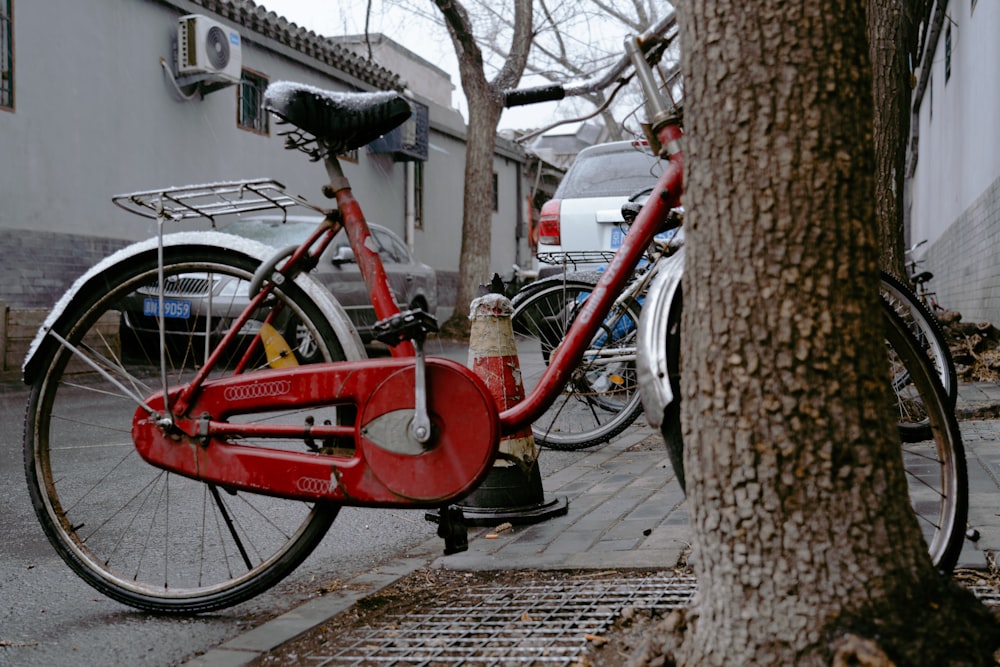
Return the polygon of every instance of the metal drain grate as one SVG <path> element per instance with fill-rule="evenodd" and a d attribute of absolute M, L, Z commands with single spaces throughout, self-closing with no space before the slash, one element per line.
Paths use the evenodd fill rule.
<path fill-rule="evenodd" d="M 442 667 L 457 665 L 536 665 L 571 666 L 577 664 L 589 643 L 588 635 L 603 635 L 627 609 L 662 611 L 684 607 L 697 590 L 694 576 L 663 573 L 638 576 L 600 578 L 582 576 L 544 584 L 529 583 L 515 587 L 505 584 L 484 584 L 462 589 L 460 596 L 443 592 L 427 612 L 388 613 L 379 626 L 355 635 L 339 635 L 323 653 L 304 656 L 303 664 L 327 667 L 384 665 Z M 993 586 L 967 581 L 966 586 L 987 605 L 1000 606 L 1000 593 Z"/>
<path fill-rule="evenodd" d="M 390 614 L 383 625 L 361 636 L 337 638 L 338 648 L 307 657 L 309 663 L 320 667 L 350 665 L 446 666 L 463 664 L 496 665 L 538 664 L 543 665 L 574 665 L 589 642 L 587 635 L 599 635 L 607 631 L 626 609 L 642 610 L 679 608 L 687 604 L 697 587 L 694 577 L 663 574 L 652 575 L 598 579 L 582 577 L 549 584 L 526 584 L 518 587 L 485 585 L 464 589 L 459 600 L 442 599 L 441 607 L 418 614 Z"/>

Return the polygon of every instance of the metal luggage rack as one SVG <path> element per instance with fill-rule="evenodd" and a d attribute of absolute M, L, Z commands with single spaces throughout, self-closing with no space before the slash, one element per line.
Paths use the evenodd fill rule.
<path fill-rule="evenodd" d="M 253 179 L 247 180 L 172 187 L 112 196 L 112 202 L 120 208 L 145 218 L 174 220 L 209 219 L 214 229 L 217 217 L 269 210 L 280 209 L 287 215 L 287 210 L 300 205 L 322 213 L 326 212 L 300 196 L 287 193 L 283 184 L 271 179 Z"/>
<path fill-rule="evenodd" d="M 615 251 L 584 250 L 584 251 L 546 252 L 540 252 L 536 254 L 537 259 L 541 262 L 548 264 L 567 267 L 571 266 L 575 270 L 581 265 L 589 265 L 597 263 L 609 263 L 614 256 Z"/>

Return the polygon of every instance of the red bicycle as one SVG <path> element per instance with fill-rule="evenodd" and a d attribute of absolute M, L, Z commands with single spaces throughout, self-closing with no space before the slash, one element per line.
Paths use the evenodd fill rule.
<path fill-rule="evenodd" d="M 325 164 L 336 205 L 305 243 L 277 253 L 270 247 L 215 232 L 163 233 L 173 221 L 308 204 L 267 180 L 149 191 L 116 198 L 117 205 L 158 220 L 160 235 L 109 257 L 78 280 L 50 314 L 24 362 L 24 380 L 32 386 L 25 422 L 24 460 L 33 507 L 49 539 L 67 564 L 95 589 L 125 604 L 158 612 L 195 613 L 236 605 L 273 585 L 299 565 L 325 535 L 341 506 L 441 508 L 468 493 L 486 476 L 496 457 L 499 438 L 530 425 L 558 395 L 655 234 L 663 230 L 681 196 L 683 157 L 679 113 L 662 97 L 647 56 L 654 57 L 675 33 L 672 15 L 643 35 L 626 41 L 627 54 L 605 77 L 573 87 L 553 86 L 509 92 L 509 105 L 579 94 L 618 82 L 631 63 L 645 92 L 655 141 L 668 161 L 662 177 L 591 296 L 576 310 L 564 342 L 547 357 L 548 369 L 523 402 L 501 413 L 480 378 L 459 363 L 424 355 L 422 342 L 435 323 L 420 311 L 399 312 L 364 218 L 335 156 L 363 145 L 406 120 L 411 110 L 399 93 L 332 93 L 299 84 L 275 84 L 266 93 L 271 110 L 292 126 L 287 143 Z M 380 319 L 380 339 L 393 345 L 393 356 L 369 360 L 342 307 L 308 274 L 340 229 L 345 230 Z M 912 341 L 901 328 L 889 338 L 902 356 L 937 427 L 938 449 L 954 451 L 958 433 Z M 951 524 L 935 529 L 951 536 Z"/>

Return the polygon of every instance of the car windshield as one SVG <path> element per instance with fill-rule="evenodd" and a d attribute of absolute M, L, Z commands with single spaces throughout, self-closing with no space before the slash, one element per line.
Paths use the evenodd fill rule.
<path fill-rule="evenodd" d="M 307 238 L 312 231 L 316 229 L 316 223 L 310 222 L 283 222 L 279 220 L 249 220 L 237 220 L 223 228 L 223 232 L 244 238 L 255 240 L 279 249 L 292 245 L 297 245 Z"/>
<path fill-rule="evenodd" d="M 654 186 L 661 169 L 658 158 L 648 153 L 635 149 L 611 152 L 596 152 L 579 156 L 572 166 L 555 193 L 555 198 L 560 199 L 586 198 L 610 196 L 629 196 Z"/>

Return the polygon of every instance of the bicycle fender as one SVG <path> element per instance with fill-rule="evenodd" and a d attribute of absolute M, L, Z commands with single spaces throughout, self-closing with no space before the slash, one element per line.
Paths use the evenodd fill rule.
<path fill-rule="evenodd" d="M 81 299 L 97 290 L 105 289 L 104 275 L 120 265 L 134 261 L 138 257 L 158 253 L 159 239 L 151 238 L 125 247 L 102 260 L 77 279 L 55 305 L 34 337 L 22 365 L 22 382 L 30 385 L 35 381 L 40 362 L 57 343 L 49 332 L 65 333 L 72 323 L 67 321 L 66 313 Z M 344 345 L 344 352 L 348 360 L 364 359 L 367 355 L 360 338 L 343 308 L 331 293 L 309 274 L 301 274 L 294 280 L 317 305 Z M 163 247 L 202 246 L 215 248 L 224 247 L 264 263 L 276 254 L 276 249 L 261 243 L 213 231 L 171 233 L 163 237 Z"/>
<path fill-rule="evenodd" d="M 515 308 L 522 302 L 535 293 L 549 287 L 549 286 L 562 284 L 569 281 L 575 281 L 588 282 L 595 286 L 600 278 L 601 273 L 596 271 L 570 271 L 535 280 L 527 284 L 518 291 L 511 299 L 511 305 Z"/>
<path fill-rule="evenodd" d="M 651 426 L 659 428 L 663 420 L 664 411 L 676 398 L 670 384 L 669 370 L 671 363 L 669 356 L 668 338 L 672 327 L 679 322 L 679 308 L 676 313 L 673 305 L 680 292 L 683 273 L 684 250 L 682 246 L 675 254 L 663 262 L 650 286 L 640 316 L 637 332 L 636 371 L 641 403 L 648 422 Z"/>

